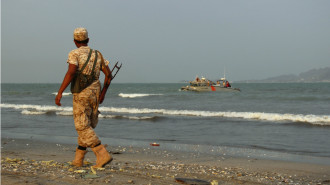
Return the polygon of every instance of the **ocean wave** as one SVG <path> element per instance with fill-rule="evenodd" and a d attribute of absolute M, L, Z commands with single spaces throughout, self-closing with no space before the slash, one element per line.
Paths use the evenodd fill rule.
<path fill-rule="evenodd" d="M 122 119 L 137 120 L 155 120 L 159 117 L 155 116 L 132 116 L 116 115 L 107 115 L 99 114 L 99 118 L 105 118 L 118 119 Z"/>
<path fill-rule="evenodd" d="M 319 115 L 287 114 L 272 113 L 256 112 L 219 112 L 207 111 L 185 110 L 175 110 L 159 109 L 137 108 L 124 108 L 104 107 L 100 107 L 99 110 L 106 112 L 126 113 L 135 114 L 161 114 L 166 115 L 187 116 L 210 117 L 223 117 L 232 118 L 251 119 L 255 120 L 276 121 L 284 121 L 299 122 L 303 122 L 310 123 L 316 125 L 326 125 L 330 126 L 330 115 Z"/>
<path fill-rule="evenodd" d="M 136 98 L 140 97 L 153 96 L 160 96 L 164 94 L 148 94 L 134 93 L 130 94 L 120 93 L 117 95 L 124 98 Z"/>
<path fill-rule="evenodd" d="M 330 115 L 318 115 L 288 114 L 272 113 L 256 112 L 220 112 L 210 111 L 188 110 L 178 110 L 160 109 L 138 108 L 127 108 L 105 107 L 98 107 L 101 112 L 125 113 L 128 114 L 134 114 L 134 116 L 118 115 L 109 115 L 105 114 L 99 116 L 104 118 L 121 119 L 132 119 L 141 120 L 154 119 L 158 116 L 135 116 L 141 114 L 154 114 L 163 115 L 178 116 L 182 116 L 213 117 L 218 117 L 235 118 L 251 120 L 258 120 L 280 122 L 286 121 L 293 122 L 300 122 L 309 123 L 315 125 L 330 126 Z M 21 114 L 44 114 L 48 112 L 56 112 L 56 115 L 72 115 L 72 107 L 67 107 L 47 106 L 37 105 L 15 104 L 0 104 L 0 108 L 11 108 L 19 110 L 23 110 Z"/>
<path fill-rule="evenodd" d="M 70 92 L 64 92 L 63 91 L 62 96 L 68 96 L 73 94 Z M 52 93 L 52 94 L 56 95 L 55 96 L 59 93 L 56 92 Z"/>
<path fill-rule="evenodd" d="M 73 108 L 71 107 L 65 107 L 51 106 L 39 105 L 21 104 L 0 104 L 0 107 L 3 108 L 12 108 L 18 110 L 22 110 L 20 109 L 27 110 L 31 110 L 31 109 L 35 111 L 45 112 L 54 111 L 73 111 Z"/>
<path fill-rule="evenodd" d="M 62 111 L 60 112 L 56 112 L 56 115 L 65 116 L 73 116 L 73 112 L 71 111 Z"/>
<path fill-rule="evenodd" d="M 21 113 L 25 115 L 38 115 L 45 114 L 48 112 L 41 111 L 37 111 L 23 110 Z"/>

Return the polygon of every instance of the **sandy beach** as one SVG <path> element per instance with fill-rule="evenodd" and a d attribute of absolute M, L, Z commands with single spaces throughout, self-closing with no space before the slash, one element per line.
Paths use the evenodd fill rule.
<path fill-rule="evenodd" d="M 80 168 L 72 167 L 69 162 L 74 158 L 75 145 L 42 142 L 31 139 L 22 139 L 2 138 L 1 145 L 1 184 L 94 184 L 187 184 L 299 184 L 330 184 L 330 165 L 323 165 L 254 159 L 250 159 L 227 157 L 220 157 L 209 155 L 184 152 L 177 152 L 162 150 L 160 146 L 147 146 L 143 148 L 116 146 L 111 146 L 109 142 L 107 148 L 115 159 L 108 165 L 104 169 L 95 171 L 90 168 L 95 164 L 96 158 L 91 150 L 86 154 L 84 166 Z"/>

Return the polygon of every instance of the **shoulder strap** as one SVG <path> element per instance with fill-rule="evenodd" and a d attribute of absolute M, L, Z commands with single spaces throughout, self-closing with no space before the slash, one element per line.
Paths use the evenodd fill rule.
<path fill-rule="evenodd" d="M 82 72 L 87 65 L 91 57 L 92 51 L 92 50 L 91 48 L 88 56 L 88 57 L 86 61 L 81 69 Z"/>
<path fill-rule="evenodd" d="M 93 66 L 92 71 L 93 74 L 94 72 L 94 71 L 97 61 L 98 53 L 97 55 L 98 51 L 96 49 L 95 51 L 95 57 Z"/>

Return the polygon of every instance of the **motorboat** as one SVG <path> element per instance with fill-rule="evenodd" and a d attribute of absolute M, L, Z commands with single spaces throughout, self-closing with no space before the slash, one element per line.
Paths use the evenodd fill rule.
<path fill-rule="evenodd" d="M 212 81 L 203 77 L 201 79 L 197 76 L 194 81 L 191 81 L 189 82 L 190 84 L 181 88 L 182 91 L 187 91 L 206 92 L 212 91 L 225 92 L 239 92 L 240 90 L 239 88 L 235 88 L 231 87 L 230 83 L 225 79 L 227 78 L 222 78 L 218 80 L 215 82 Z"/>

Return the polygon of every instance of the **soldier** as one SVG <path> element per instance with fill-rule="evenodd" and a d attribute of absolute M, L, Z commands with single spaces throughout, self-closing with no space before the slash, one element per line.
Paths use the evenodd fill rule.
<path fill-rule="evenodd" d="M 78 134 L 78 146 L 76 149 L 75 159 L 71 162 L 75 166 L 80 167 L 82 166 L 87 147 L 90 147 L 96 156 L 97 159 L 94 168 L 101 168 L 105 165 L 111 162 L 112 158 L 96 134 L 94 130 L 98 122 L 98 108 L 104 99 L 112 78 L 112 74 L 108 65 L 109 61 L 105 60 L 100 52 L 91 49 L 88 45 L 89 39 L 87 30 L 84 28 L 76 28 L 74 31 L 74 42 L 77 48 L 73 50 L 69 53 L 67 62 L 69 65 L 68 69 L 54 102 L 59 106 L 61 106 L 60 100 L 61 100 L 63 92 L 72 81 L 77 73 L 77 71 L 81 70 L 83 65 L 87 62 L 87 66 L 80 72 L 83 74 L 92 76 L 93 80 L 90 85 L 78 93 L 73 93 L 73 113 L 75 128 Z M 99 80 L 100 70 L 105 74 L 104 86 L 101 91 L 101 84 Z"/>

